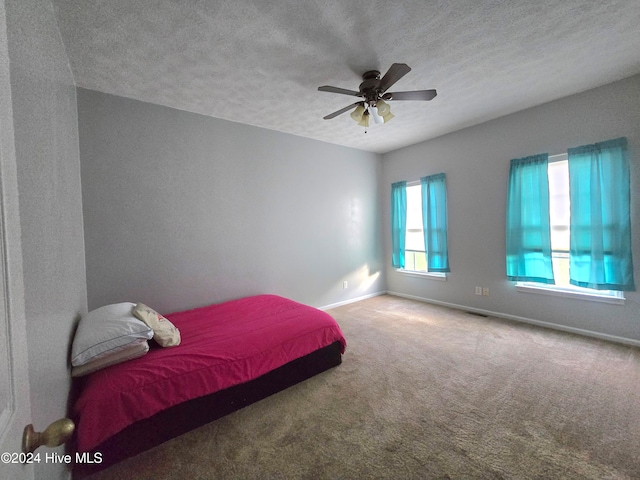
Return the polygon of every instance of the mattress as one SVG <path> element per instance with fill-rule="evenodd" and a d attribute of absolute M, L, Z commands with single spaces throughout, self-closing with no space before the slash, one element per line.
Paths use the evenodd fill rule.
<path fill-rule="evenodd" d="M 179 346 L 167 348 L 152 348 L 146 356 L 104 369 L 86 377 L 73 407 L 73 416 L 76 423 L 76 444 L 78 452 L 87 452 L 130 425 L 178 404 L 250 381 L 303 356 L 339 341 L 343 354 L 347 343 L 340 329 L 332 317 L 325 312 L 275 295 L 259 295 L 191 310 L 165 315 L 180 331 L 182 340 Z"/>

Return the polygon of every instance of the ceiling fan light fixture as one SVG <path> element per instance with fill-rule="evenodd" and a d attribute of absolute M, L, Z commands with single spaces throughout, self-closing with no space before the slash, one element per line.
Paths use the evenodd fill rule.
<path fill-rule="evenodd" d="M 363 105 L 359 104 L 350 115 L 353 120 L 357 122 L 361 121 L 365 110 Z"/>
<path fill-rule="evenodd" d="M 373 119 L 375 124 L 382 124 L 385 122 L 384 121 L 383 117 L 379 115 L 379 110 L 375 107 L 370 107 L 369 112 Z"/>
<path fill-rule="evenodd" d="M 394 116 L 390 111 L 385 115 L 381 117 L 384 119 L 384 123 L 388 123 L 393 117 L 394 119 Z"/>
<path fill-rule="evenodd" d="M 366 128 L 369 127 L 369 119 L 370 115 L 366 111 L 362 116 L 362 118 L 358 124 L 360 126 L 362 126 Z"/>
<path fill-rule="evenodd" d="M 382 117 L 383 117 L 389 113 L 390 113 L 390 105 L 383 100 L 381 99 L 377 101 L 377 113 Z"/>

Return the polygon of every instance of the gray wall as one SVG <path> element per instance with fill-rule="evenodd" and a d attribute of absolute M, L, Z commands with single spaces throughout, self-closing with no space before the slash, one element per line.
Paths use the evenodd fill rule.
<path fill-rule="evenodd" d="M 275 293 L 315 306 L 325 306 L 385 290 L 382 268 L 382 237 L 379 219 L 379 184 L 381 159 L 379 155 L 78 88 L 79 123 L 89 309 L 120 301 L 143 302 L 164 313 L 259 293 Z M 349 289 L 342 289 L 346 279 Z"/>
<path fill-rule="evenodd" d="M 71 335 L 78 316 L 86 310 L 86 290 L 75 86 L 50 2 L 46 0 L 6 0 L 6 7 L 16 153 L 22 244 L 32 420 L 38 432 L 59 418 L 66 416 L 69 385 L 68 354 Z M 36 465 L 36 477 L 45 479 L 68 478 L 68 474 L 62 465 L 44 462 Z"/>
<path fill-rule="evenodd" d="M 638 341 L 640 337 L 640 292 L 627 292 L 625 306 L 612 305 L 519 292 L 505 277 L 505 202 L 510 159 L 539 153 L 560 154 L 573 147 L 622 136 L 628 137 L 632 180 L 632 239 L 636 284 L 640 284 L 640 75 L 619 82 L 530 109 L 383 155 L 383 199 L 386 279 L 389 291 L 456 305 L 494 312 Z M 446 282 L 402 275 L 390 267 L 389 195 L 391 182 L 417 179 L 421 176 L 440 172 L 447 173 L 450 253 L 451 271 Z M 474 295 L 475 285 L 490 287 L 490 296 L 484 297 Z"/>

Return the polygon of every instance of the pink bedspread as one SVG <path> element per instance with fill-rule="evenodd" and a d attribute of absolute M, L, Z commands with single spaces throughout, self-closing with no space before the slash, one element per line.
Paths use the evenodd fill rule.
<path fill-rule="evenodd" d="M 181 343 L 178 347 L 153 348 L 143 357 L 106 368 L 89 376 L 74 406 L 78 452 L 90 451 L 102 442 L 131 424 L 179 403 L 254 379 L 291 361 L 338 341 L 342 342 L 342 354 L 346 346 L 342 332 L 333 318 L 323 311 L 273 295 L 260 295 L 167 315 L 181 332 Z"/>

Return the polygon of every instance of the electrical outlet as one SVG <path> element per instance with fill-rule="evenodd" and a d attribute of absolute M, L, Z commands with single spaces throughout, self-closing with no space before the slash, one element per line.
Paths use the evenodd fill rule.
<path fill-rule="evenodd" d="M 343 289 L 347 289 L 348 287 L 348 281 L 343 281 Z"/>
<path fill-rule="evenodd" d="M 475 295 L 482 295 L 482 287 L 478 286 L 475 286 Z"/>
<path fill-rule="evenodd" d="M 489 289 L 490 288 L 486 287 L 482 289 L 482 295 L 485 296 L 489 296 Z"/>

